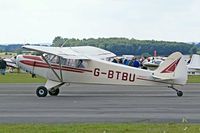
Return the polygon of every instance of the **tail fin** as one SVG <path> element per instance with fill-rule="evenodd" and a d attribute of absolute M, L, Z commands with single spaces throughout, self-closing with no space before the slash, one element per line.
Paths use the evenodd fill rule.
<path fill-rule="evenodd" d="M 158 78 L 162 80 L 162 79 L 165 80 L 173 80 L 174 83 L 183 85 L 184 84 L 186 83 L 187 79 L 187 72 L 186 61 L 182 54 L 180 52 L 176 52 L 172 54 L 155 70 L 153 74 L 154 74 L 153 76 L 154 78 Z"/>

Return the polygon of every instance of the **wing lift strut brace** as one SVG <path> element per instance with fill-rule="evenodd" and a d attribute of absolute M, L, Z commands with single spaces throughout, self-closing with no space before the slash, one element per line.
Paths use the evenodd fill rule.
<path fill-rule="evenodd" d="M 61 83 L 63 83 L 63 79 L 62 70 L 61 61 L 61 57 L 58 56 L 59 61 L 58 59 L 59 63 L 60 76 L 58 75 L 52 66 L 44 56 L 42 55 L 43 60 L 47 63 L 49 67 L 58 79 Z"/>

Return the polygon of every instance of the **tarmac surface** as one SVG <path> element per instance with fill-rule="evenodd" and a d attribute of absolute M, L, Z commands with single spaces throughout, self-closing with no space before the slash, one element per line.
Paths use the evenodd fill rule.
<path fill-rule="evenodd" d="M 42 98 L 37 97 L 35 93 L 36 88 L 42 84 L 0 84 L 0 123 L 61 123 L 68 122 L 72 123 L 77 122 L 138 122 L 178 122 L 187 121 L 193 123 L 200 123 L 200 84 L 191 84 L 181 87 L 184 93 L 183 97 L 177 97 L 176 93 L 174 90 L 164 87 L 149 87 L 117 86 L 95 85 L 76 85 L 64 86 L 61 88 L 59 96 L 49 96 Z"/>

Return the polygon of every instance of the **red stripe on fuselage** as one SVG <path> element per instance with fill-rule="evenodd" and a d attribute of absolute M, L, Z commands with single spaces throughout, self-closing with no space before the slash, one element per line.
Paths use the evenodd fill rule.
<path fill-rule="evenodd" d="M 34 61 L 26 60 L 21 60 L 20 62 L 27 65 L 36 67 L 49 68 L 49 65 L 47 63 Z M 92 72 L 92 70 L 89 70 L 77 68 L 72 67 L 62 66 L 61 70 L 75 72 L 81 73 L 86 72 Z M 54 70 L 55 69 L 59 70 L 60 69 L 59 65 L 53 64 L 51 64 L 51 66 Z"/>
<path fill-rule="evenodd" d="M 39 61 L 43 61 L 41 57 L 39 56 L 27 55 L 23 55 L 23 58 L 35 60 Z"/>

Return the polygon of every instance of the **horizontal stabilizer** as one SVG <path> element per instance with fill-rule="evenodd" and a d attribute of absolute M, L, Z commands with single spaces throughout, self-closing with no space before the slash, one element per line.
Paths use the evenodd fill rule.
<path fill-rule="evenodd" d="M 167 81 L 175 79 L 173 78 L 175 77 L 169 78 L 165 77 L 161 77 L 155 76 L 153 75 L 154 80 L 159 81 Z"/>

